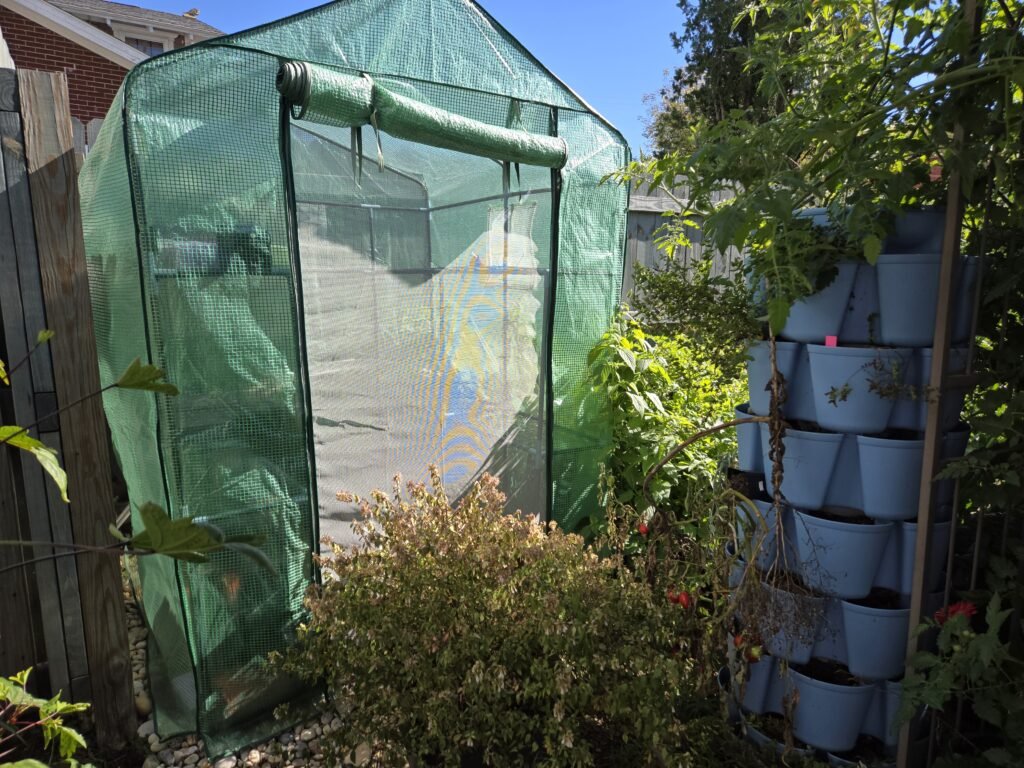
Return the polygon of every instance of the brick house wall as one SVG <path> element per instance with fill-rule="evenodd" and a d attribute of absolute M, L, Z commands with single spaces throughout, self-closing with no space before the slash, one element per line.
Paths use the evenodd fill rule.
<path fill-rule="evenodd" d="M 122 67 L 6 8 L 0 7 L 0 28 L 17 68 L 65 72 L 68 79 L 71 114 L 84 124 L 93 119 L 104 117 L 127 71 Z"/>

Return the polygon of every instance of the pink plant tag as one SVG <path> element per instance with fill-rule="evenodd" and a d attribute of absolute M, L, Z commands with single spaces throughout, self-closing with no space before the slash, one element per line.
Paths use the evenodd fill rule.
<path fill-rule="evenodd" d="M 831 335 L 825 337 L 825 346 L 830 347 L 837 347 L 837 336 Z"/>

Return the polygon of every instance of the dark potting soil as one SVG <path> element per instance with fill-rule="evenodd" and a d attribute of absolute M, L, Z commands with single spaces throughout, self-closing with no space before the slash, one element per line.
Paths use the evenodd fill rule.
<path fill-rule="evenodd" d="M 876 587 L 871 590 L 868 596 L 858 599 L 848 600 L 852 604 L 879 609 L 894 610 L 905 607 L 902 599 L 899 593 L 889 589 Z"/>
<path fill-rule="evenodd" d="M 835 507 L 829 507 L 821 510 L 808 511 L 806 510 L 799 510 L 803 513 L 816 518 L 837 522 L 861 525 L 873 525 L 874 521 L 870 518 L 864 515 L 862 511 L 851 508 Z"/>
<path fill-rule="evenodd" d="M 812 658 L 810 662 L 804 665 L 791 665 L 791 668 L 804 675 L 813 679 L 832 684 L 846 686 L 859 686 L 861 682 L 853 676 L 845 665 L 835 661 L 817 658 Z"/>
<path fill-rule="evenodd" d="M 888 757 L 884 743 L 875 737 L 864 735 L 860 735 L 854 749 L 840 753 L 836 753 L 839 758 L 853 762 L 860 762 L 868 766 L 885 762 Z"/>
<path fill-rule="evenodd" d="M 749 473 L 734 469 L 728 470 L 728 483 L 730 488 L 735 491 L 752 500 L 763 501 L 771 501 L 763 489 L 764 475 L 759 473 Z"/>

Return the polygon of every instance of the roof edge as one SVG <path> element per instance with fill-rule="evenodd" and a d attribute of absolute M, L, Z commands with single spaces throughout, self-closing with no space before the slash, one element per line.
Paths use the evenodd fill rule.
<path fill-rule="evenodd" d="M 69 13 L 43 0 L 0 0 L 0 5 L 68 39 L 82 47 L 128 70 L 148 59 L 145 54 Z"/>

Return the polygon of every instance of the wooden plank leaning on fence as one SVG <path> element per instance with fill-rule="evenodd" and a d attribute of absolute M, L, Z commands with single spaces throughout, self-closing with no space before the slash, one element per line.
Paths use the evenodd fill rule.
<path fill-rule="evenodd" d="M 65 74 L 19 70 L 18 81 L 25 151 L 47 325 L 56 334 L 50 342 L 58 405 L 72 404 L 100 388 L 77 185 L 77 172 Z M 135 715 L 119 562 L 116 558 L 86 554 L 77 556 L 77 572 L 97 740 L 104 747 L 119 747 L 134 737 Z M 91 398 L 61 414 L 59 422 L 64 461 L 68 476 L 72 531 L 76 544 L 102 546 L 112 543 L 108 527 L 115 519 L 105 423 L 99 398 Z"/>

